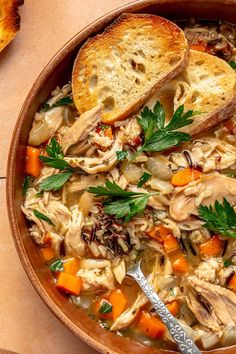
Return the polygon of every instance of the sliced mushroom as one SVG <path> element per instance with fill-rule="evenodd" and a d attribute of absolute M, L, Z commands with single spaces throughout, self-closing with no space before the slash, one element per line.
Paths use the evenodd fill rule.
<path fill-rule="evenodd" d="M 98 157 L 66 157 L 65 160 L 73 167 L 79 167 L 89 174 L 95 174 L 99 172 L 108 171 L 112 169 L 116 163 L 117 161 L 116 151 L 118 151 L 122 150 L 123 146 L 123 144 L 118 134 L 116 138 L 116 139 L 111 149 L 105 152 L 100 151 L 100 156 Z"/>
<path fill-rule="evenodd" d="M 191 215 L 198 215 L 198 208 L 200 204 L 207 206 L 214 204 L 217 199 L 221 203 L 224 197 L 231 203 L 235 205 L 236 203 L 236 179 L 225 176 L 216 172 L 210 175 L 206 175 L 196 181 L 192 182 L 186 186 L 182 188 L 177 188 L 171 199 L 170 204 L 170 214 L 172 218 L 178 221 L 186 220 L 191 218 Z"/>
<path fill-rule="evenodd" d="M 67 130 L 62 139 L 62 144 L 61 142 L 63 154 L 67 154 L 66 153 L 69 148 L 69 147 L 82 141 L 86 138 L 89 132 L 95 128 L 100 121 L 101 119 L 101 115 L 102 105 L 99 105 L 82 114 L 68 130 Z"/>

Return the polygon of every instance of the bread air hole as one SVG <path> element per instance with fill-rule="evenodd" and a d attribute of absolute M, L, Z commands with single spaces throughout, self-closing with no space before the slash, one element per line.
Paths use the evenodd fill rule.
<path fill-rule="evenodd" d="M 206 74 L 202 74 L 204 75 L 200 75 L 199 79 L 202 80 L 204 80 L 208 78 L 209 76 Z"/>
<path fill-rule="evenodd" d="M 110 112 L 114 109 L 115 105 L 115 101 L 113 97 L 109 96 L 110 97 L 106 97 L 102 102 L 104 106 L 104 112 Z"/>
<path fill-rule="evenodd" d="M 131 61 L 131 65 L 134 71 L 138 72 L 139 73 L 144 74 L 146 71 L 145 67 L 143 63 L 136 63 L 132 58 Z"/>
<path fill-rule="evenodd" d="M 98 83 L 98 77 L 95 73 L 90 79 L 89 84 L 89 89 L 92 91 L 95 89 Z"/>
<path fill-rule="evenodd" d="M 199 96 L 199 92 L 198 91 L 194 91 L 192 95 L 191 100 L 192 103 L 196 102 L 196 100 L 197 100 Z"/>
<path fill-rule="evenodd" d="M 171 66 L 177 64 L 180 60 L 181 59 L 180 55 L 176 55 L 171 57 L 170 56 L 169 63 Z"/>
<path fill-rule="evenodd" d="M 204 60 L 199 60 L 194 63 L 199 66 L 200 66 L 204 64 Z"/>

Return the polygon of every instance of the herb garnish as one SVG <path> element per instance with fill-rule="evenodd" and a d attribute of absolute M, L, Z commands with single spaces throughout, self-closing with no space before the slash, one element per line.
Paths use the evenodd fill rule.
<path fill-rule="evenodd" d="M 53 226 L 55 226 L 55 225 L 49 217 L 48 217 L 44 214 L 35 209 L 33 211 L 34 214 L 37 218 L 45 221 L 49 224 Z"/>
<path fill-rule="evenodd" d="M 152 175 L 146 172 L 144 172 L 139 181 L 137 185 L 138 188 L 141 188 L 152 176 Z"/>
<path fill-rule="evenodd" d="M 54 261 L 50 264 L 49 269 L 52 271 L 63 271 L 64 269 L 63 264 L 61 259 L 58 259 Z"/>
<path fill-rule="evenodd" d="M 236 214 L 233 207 L 229 203 L 225 197 L 222 204 L 215 200 L 214 209 L 211 205 L 209 207 L 201 205 L 199 208 L 199 215 L 201 219 L 205 221 L 204 227 L 208 228 L 210 230 L 221 234 L 228 237 L 236 238 Z"/>
<path fill-rule="evenodd" d="M 58 191 L 68 180 L 71 177 L 72 173 L 71 171 L 66 171 L 66 172 L 55 174 L 43 180 L 39 185 L 39 190 L 42 191 L 50 191 L 50 190 L 54 191 Z"/>
<path fill-rule="evenodd" d="M 119 162 L 120 161 L 126 159 L 128 155 L 128 152 L 126 151 L 116 151 L 116 156 Z"/>
<path fill-rule="evenodd" d="M 144 132 L 144 143 L 142 147 L 132 156 L 131 160 L 134 160 L 140 153 L 144 151 L 149 152 L 156 152 L 165 150 L 174 146 L 177 146 L 184 142 L 191 140 L 191 136 L 189 134 L 182 132 L 176 130 L 188 125 L 194 121 L 189 118 L 201 112 L 190 110 L 184 113 L 184 105 L 181 105 L 174 113 L 169 123 L 165 127 L 165 114 L 163 106 L 158 100 L 154 107 L 153 111 L 146 106 L 144 108 L 141 113 L 141 118 L 137 118 L 138 123 L 142 128 Z"/>
<path fill-rule="evenodd" d="M 229 64 L 235 71 L 236 69 L 236 61 L 230 61 Z"/>
<path fill-rule="evenodd" d="M 224 262 L 224 266 L 226 267 L 230 267 L 228 266 L 232 265 L 232 263 L 230 259 L 226 259 Z"/>
<path fill-rule="evenodd" d="M 99 310 L 99 314 L 100 313 L 104 314 L 112 312 L 112 304 L 111 304 L 107 301 L 103 300 L 101 306 Z"/>
<path fill-rule="evenodd" d="M 30 183 L 32 179 L 32 177 L 30 176 L 26 176 L 23 182 L 22 187 L 22 193 L 24 197 L 26 195 L 30 185 Z"/>
<path fill-rule="evenodd" d="M 63 173 L 58 173 L 48 177 L 42 181 L 39 185 L 39 191 L 49 191 L 51 190 L 56 191 L 60 189 L 68 180 L 73 173 L 85 174 L 83 170 L 79 168 L 74 168 L 67 163 L 64 159 L 64 155 L 63 155 L 61 146 L 60 146 L 55 138 L 52 138 L 50 142 L 46 147 L 46 151 L 49 156 L 40 155 L 39 158 L 45 165 L 64 171 Z"/>
<path fill-rule="evenodd" d="M 152 193 L 130 192 L 124 190 L 120 187 L 114 182 L 106 181 L 105 186 L 91 187 L 87 191 L 98 197 L 103 196 L 108 197 L 104 201 L 105 208 L 104 209 L 107 214 L 111 215 L 115 215 L 116 218 L 125 218 L 125 222 L 130 221 L 132 217 L 144 211 L 147 203 L 150 196 L 158 194 L 157 192 Z"/>
<path fill-rule="evenodd" d="M 42 111 L 45 112 L 46 112 L 51 109 L 57 107 L 69 105 L 73 103 L 73 101 L 72 97 L 68 96 L 65 97 L 60 99 L 50 106 L 48 103 L 45 103 L 42 108 Z"/>

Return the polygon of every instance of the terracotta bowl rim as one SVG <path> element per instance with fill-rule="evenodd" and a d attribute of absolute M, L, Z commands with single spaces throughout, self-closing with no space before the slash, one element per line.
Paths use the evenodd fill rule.
<path fill-rule="evenodd" d="M 61 310 L 54 302 L 41 284 L 29 259 L 21 237 L 20 231 L 17 222 L 15 201 L 14 200 L 14 183 L 15 159 L 16 152 L 19 145 L 21 133 L 21 128 L 25 120 L 26 114 L 37 92 L 52 71 L 57 65 L 58 57 L 61 61 L 72 48 L 76 45 L 78 38 L 83 36 L 87 32 L 94 32 L 94 29 L 110 17 L 114 18 L 124 12 L 132 12 L 137 11 L 144 6 L 153 5 L 157 3 L 163 3 L 167 2 L 171 3 L 188 2 L 192 0 L 137 0 L 121 6 L 109 12 L 95 20 L 85 27 L 71 38 L 51 59 L 41 72 L 33 84 L 24 102 L 17 119 L 12 135 L 8 157 L 6 187 L 6 194 L 8 215 L 12 236 L 21 262 L 26 273 L 30 281 L 41 298 L 48 307 L 61 322 L 77 336 L 93 348 L 102 353 L 116 353 L 104 345 L 98 340 L 93 339 L 86 333 L 76 326 Z M 236 4 L 236 0 L 218 0 L 219 3 L 229 3 Z M 222 353 L 226 348 L 215 349 L 214 352 Z M 162 353 L 178 353 L 170 350 L 163 350 Z M 236 353 L 236 345 L 231 347 L 227 347 L 227 349 L 234 348 Z M 206 0 L 198 0 L 199 3 L 204 3 Z M 214 0 L 208 0 L 209 3 L 216 1 Z M 205 352 L 210 353 L 211 351 Z"/>

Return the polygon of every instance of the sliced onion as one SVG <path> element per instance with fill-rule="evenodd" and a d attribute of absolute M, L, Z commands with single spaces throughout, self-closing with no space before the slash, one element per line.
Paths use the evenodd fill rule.
<path fill-rule="evenodd" d="M 168 160 L 161 156 L 158 156 L 154 157 L 150 157 L 147 162 L 146 164 L 147 168 L 153 176 L 161 179 L 166 181 L 171 179 L 171 178 L 173 174 L 167 162 Z"/>
<path fill-rule="evenodd" d="M 64 107 L 56 107 L 52 109 L 51 109 L 45 113 L 45 120 L 47 124 L 51 134 L 52 135 L 56 132 L 61 125 L 63 120 L 63 113 Z"/>
<path fill-rule="evenodd" d="M 235 344 L 236 342 L 236 326 L 227 326 L 224 330 L 224 332 L 221 341 L 224 346 L 230 346 Z"/>
<path fill-rule="evenodd" d="M 46 141 L 50 138 L 50 131 L 48 126 L 46 122 L 44 121 L 42 122 L 36 122 L 33 126 L 30 132 L 29 137 L 29 144 L 33 146 L 37 146 Z"/>
<path fill-rule="evenodd" d="M 158 178 L 153 178 L 149 181 L 149 185 L 150 185 L 152 189 L 157 190 L 163 193 L 164 194 L 169 194 L 173 192 L 174 191 L 174 187 L 171 184 L 171 183 L 164 181 Z"/>
<path fill-rule="evenodd" d="M 86 191 L 84 191 L 79 201 L 79 205 L 80 209 L 85 217 L 88 216 L 90 209 L 92 205 L 93 199 L 93 195 Z"/>
<path fill-rule="evenodd" d="M 143 173 L 142 168 L 137 165 L 133 163 L 124 162 L 122 165 L 121 170 L 124 176 L 127 181 L 133 184 L 136 184 L 139 180 L 141 177 Z"/>
<path fill-rule="evenodd" d="M 99 259 L 81 259 L 80 262 L 80 268 L 87 269 L 98 269 L 107 267 L 111 266 L 111 262 L 109 260 Z"/>
<path fill-rule="evenodd" d="M 219 341 L 220 338 L 219 337 L 216 333 L 210 332 L 205 332 L 201 337 L 201 339 L 202 345 L 204 349 L 209 349 L 216 345 Z"/>

